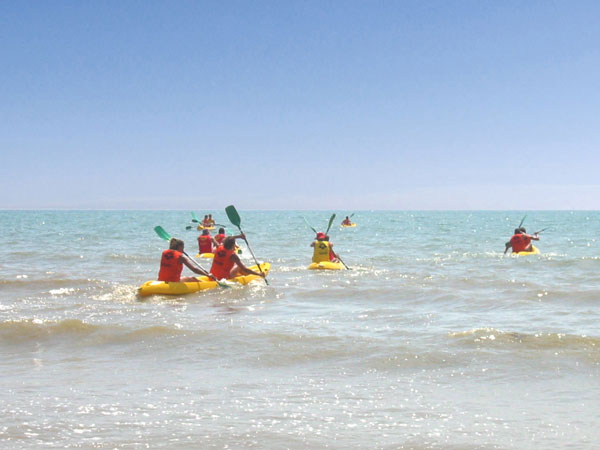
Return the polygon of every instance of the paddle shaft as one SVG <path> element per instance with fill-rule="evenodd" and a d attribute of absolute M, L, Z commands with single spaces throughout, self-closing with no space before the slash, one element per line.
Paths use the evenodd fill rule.
<path fill-rule="evenodd" d="M 260 272 L 260 273 L 264 275 L 264 280 L 267 285 L 269 284 L 265 274 L 264 273 L 261 266 L 258 261 L 254 254 L 252 249 L 247 240 L 244 233 L 243 232 L 240 225 L 237 226 L 241 234 L 244 235 L 244 241 L 245 241 L 248 248 Z"/>

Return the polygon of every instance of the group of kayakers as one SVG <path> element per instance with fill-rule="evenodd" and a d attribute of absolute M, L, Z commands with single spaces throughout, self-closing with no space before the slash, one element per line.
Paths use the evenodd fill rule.
<path fill-rule="evenodd" d="M 213 238 L 208 234 L 208 230 L 203 230 L 203 234 L 198 239 L 201 253 L 215 253 L 209 272 L 203 269 L 184 252 L 184 241 L 173 237 L 169 242 L 169 249 L 162 251 L 158 280 L 169 282 L 192 282 L 199 281 L 194 277 L 181 277 L 182 270 L 184 265 L 197 274 L 204 275 L 217 280 L 233 278 L 240 275 L 256 275 L 264 278 L 264 273 L 251 270 L 243 264 L 236 252 L 236 238 L 246 239 L 243 233 L 238 235 L 225 237 L 224 231 L 221 227 L 218 235 Z M 202 252 L 202 246 L 207 241 L 210 247 L 210 252 Z M 213 252 L 212 241 L 217 244 Z M 215 238 L 221 234 L 219 241 Z"/>
<path fill-rule="evenodd" d="M 200 254 L 214 254 L 211 267 L 208 272 L 200 267 L 196 262 L 190 259 L 184 251 L 184 243 L 181 239 L 172 238 L 169 243 L 169 249 L 163 250 L 158 277 L 158 281 L 178 282 L 176 281 L 189 282 L 197 281 L 196 277 L 181 277 L 182 270 L 184 265 L 197 274 L 206 275 L 216 280 L 227 279 L 242 275 L 256 275 L 264 278 L 264 274 L 250 269 L 243 264 L 236 252 L 236 239 L 245 239 L 245 235 L 226 236 L 224 228 L 219 228 L 218 233 L 213 237 L 208 229 L 204 229 L 198 239 L 198 250 Z M 333 251 L 333 244 L 327 234 L 323 232 L 317 232 L 315 238 L 310 245 L 313 249 L 312 263 L 328 262 L 340 262 L 340 257 Z M 505 255 L 510 248 L 513 253 L 528 252 L 533 251 L 532 241 L 538 241 L 540 230 L 532 235 L 527 234 L 524 227 L 520 226 L 515 229 L 512 237 L 505 245 Z M 341 225 L 351 225 L 350 219 L 347 215 Z M 211 215 L 206 215 L 204 223 L 214 222 Z"/>

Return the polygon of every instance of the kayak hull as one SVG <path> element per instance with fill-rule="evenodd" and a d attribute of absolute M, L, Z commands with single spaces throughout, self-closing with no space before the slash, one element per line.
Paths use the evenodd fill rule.
<path fill-rule="evenodd" d="M 208 226 L 198 225 L 197 228 L 197 230 L 214 230 L 215 228 L 215 226 Z"/>
<path fill-rule="evenodd" d="M 345 224 L 340 225 L 341 228 L 352 228 L 356 227 L 356 223 L 353 223 L 349 225 Z"/>
<path fill-rule="evenodd" d="M 309 270 L 339 270 L 344 269 L 344 265 L 340 262 L 336 262 L 327 261 L 323 262 L 319 262 L 317 263 L 315 262 L 311 263 L 308 267 Z"/>
<path fill-rule="evenodd" d="M 530 251 L 526 251 L 514 253 L 517 255 L 527 255 L 540 254 L 540 253 L 539 249 L 535 246 L 532 246 L 532 250 Z"/>
<path fill-rule="evenodd" d="M 200 291 L 218 288 L 217 282 L 206 276 L 199 276 L 197 282 L 166 282 L 154 280 L 148 281 L 138 288 L 138 295 L 142 296 L 159 295 L 183 295 Z M 261 277 L 254 275 L 245 275 L 226 280 L 244 285 L 256 280 L 262 279 Z M 270 263 L 263 263 L 259 266 L 265 274 L 268 274 L 270 267 Z M 249 267 L 251 270 L 258 271 L 258 266 L 254 265 Z"/>

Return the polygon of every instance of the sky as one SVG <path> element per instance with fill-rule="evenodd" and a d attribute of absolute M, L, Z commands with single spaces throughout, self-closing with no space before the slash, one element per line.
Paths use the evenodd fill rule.
<path fill-rule="evenodd" d="M 131 1 L 14 1 L 0 2 L 0 209 L 187 209 L 199 212 L 235 204 L 238 209 L 416 210 L 475 209 L 523 210 L 566 209 L 600 209 L 600 26 L 600 1 L 382 1 Z"/>

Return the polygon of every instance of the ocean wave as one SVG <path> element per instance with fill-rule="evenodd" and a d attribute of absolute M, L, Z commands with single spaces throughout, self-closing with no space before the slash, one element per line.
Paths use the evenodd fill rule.
<path fill-rule="evenodd" d="M 458 339 L 464 343 L 470 343 L 480 346 L 492 346 L 496 347 L 507 346 L 517 346 L 520 348 L 535 350 L 549 350 L 572 349 L 580 351 L 588 351 L 599 352 L 600 357 L 600 337 L 559 333 L 528 333 L 503 331 L 492 328 L 479 328 L 465 331 L 449 333 L 450 337 Z"/>
<path fill-rule="evenodd" d="M 34 319 L 4 321 L 0 323 L 0 344 L 17 344 L 47 342 L 64 340 L 67 342 L 88 345 L 98 345 L 110 343 L 116 344 L 134 342 L 157 338 L 175 336 L 187 333 L 178 325 L 168 326 L 150 326 L 132 330 L 122 326 L 112 325 L 92 324 L 76 319 L 68 319 L 57 321 Z"/>

